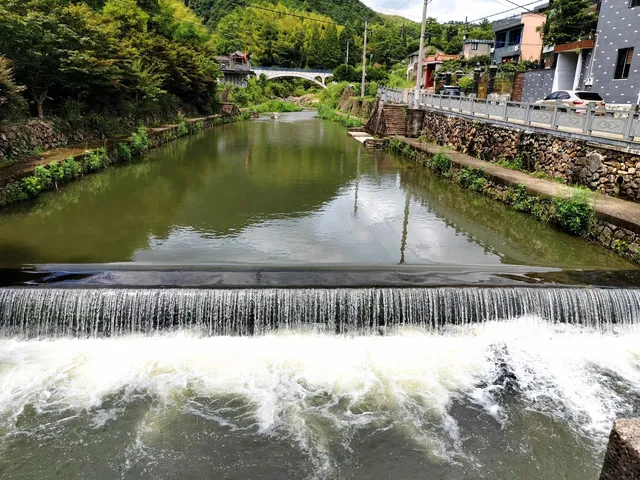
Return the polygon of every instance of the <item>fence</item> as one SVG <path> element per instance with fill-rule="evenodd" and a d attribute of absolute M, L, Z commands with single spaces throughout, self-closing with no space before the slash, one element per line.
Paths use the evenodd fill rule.
<path fill-rule="evenodd" d="M 627 141 L 640 140 L 640 117 L 637 109 L 626 111 L 604 109 L 596 111 L 590 108 L 582 109 L 569 108 L 563 105 L 548 106 L 522 102 L 485 100 L 468 97 L 433 95 L 421 94 L 419 101 L 420 107 L 428 107 L 446 111 L 456 112 L 513 123 L 519 125 L 529 125 L 545 128 L 566 130 L 589 135 L 610 136 L 617 136 Z M 415 92 L 411 91 L 406 94 L 406 102 L 404 91 L 382 87 L 378 91 L 379 98 L 385 103 L 405 103 L 409 105 L 414 105 Z"/>

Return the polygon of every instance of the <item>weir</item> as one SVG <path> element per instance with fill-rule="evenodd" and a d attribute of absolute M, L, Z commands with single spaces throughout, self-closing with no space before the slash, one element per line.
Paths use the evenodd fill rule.
<path fill-rule="evenodd" d="M 548 322 L 576 324 L 601 330 L 609 330 L 616 325 L 635 325 L 640 319 L 640 289 L 620 289 L 537 287 L 495 288 L 468 287 L 412 288 L 198 289 L 83 288 L 21 288 L 0 289 L 0 334 L 4 336 L 25 336 L 31 338 L 87 337 L 120 336 L 130 334 L 151 334 L 161 330 L 190 329 L 204 335 L 262 335 L 274 331 L 314 327 L 323 332 L 384 334 L 386 329 L 401 326 L 436 330 L 443 326 L 511 319 L 526 315 L 538 316 Z"/>

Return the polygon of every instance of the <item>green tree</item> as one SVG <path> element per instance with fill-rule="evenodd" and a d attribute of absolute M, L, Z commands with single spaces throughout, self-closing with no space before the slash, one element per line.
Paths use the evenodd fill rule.
<path fill-rule="evenodd" d="M 17 85 L 14 80 L 13 69 L 10 60 L 4 57 L 0 57 L 0 121 L 5 120 L 11 120 L 26 114 L 26 103 L 21 94 L 25 87 Z"/>
<path fill-rule="evenodd" d="M 597 27 L 598 17 L 596 13 L 590 10 L 592 3 L 588 0 L 554 0 L 550 5 L 550 9 L 547 13 L 547 19 L 542 30 L 543 41 L 545 45 L 562 44 L 585 39 L 593 38 Z"/>

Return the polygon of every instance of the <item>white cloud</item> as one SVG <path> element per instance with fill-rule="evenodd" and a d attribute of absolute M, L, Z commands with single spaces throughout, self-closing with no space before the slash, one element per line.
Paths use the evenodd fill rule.
<path fill-rule="evenodd" d="M 428 7 L 428 16 L 437 18 L 440 22 L 451 21 L 471 21 L 490 15 L 496 14 L 515 7 L 505 0 L 432 0 Z M 392 0 L 361 0 L 368 6 L 379 12 L 381 8 L 388 5 L 392 11 L 386 9 L 381 12 L 397 14 L 418 22 L 421 20 L 423 0 Z M 525 9 L 517 9 L 488 19 L 489 21 L 526 11 Z M 518 0 L 514 3 L 523 4 L 529 3 L 533 0 Z"/>

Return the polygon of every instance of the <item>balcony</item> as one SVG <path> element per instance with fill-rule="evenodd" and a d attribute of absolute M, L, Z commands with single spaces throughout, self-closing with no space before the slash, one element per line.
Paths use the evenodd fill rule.
<path fill-rule="evenodd" d="M 492 30 L 495 32 L 513 28 L 522 25 L 522 16 L 520 15 L 513 16 L 498 20 L 492 23 Z"/>

